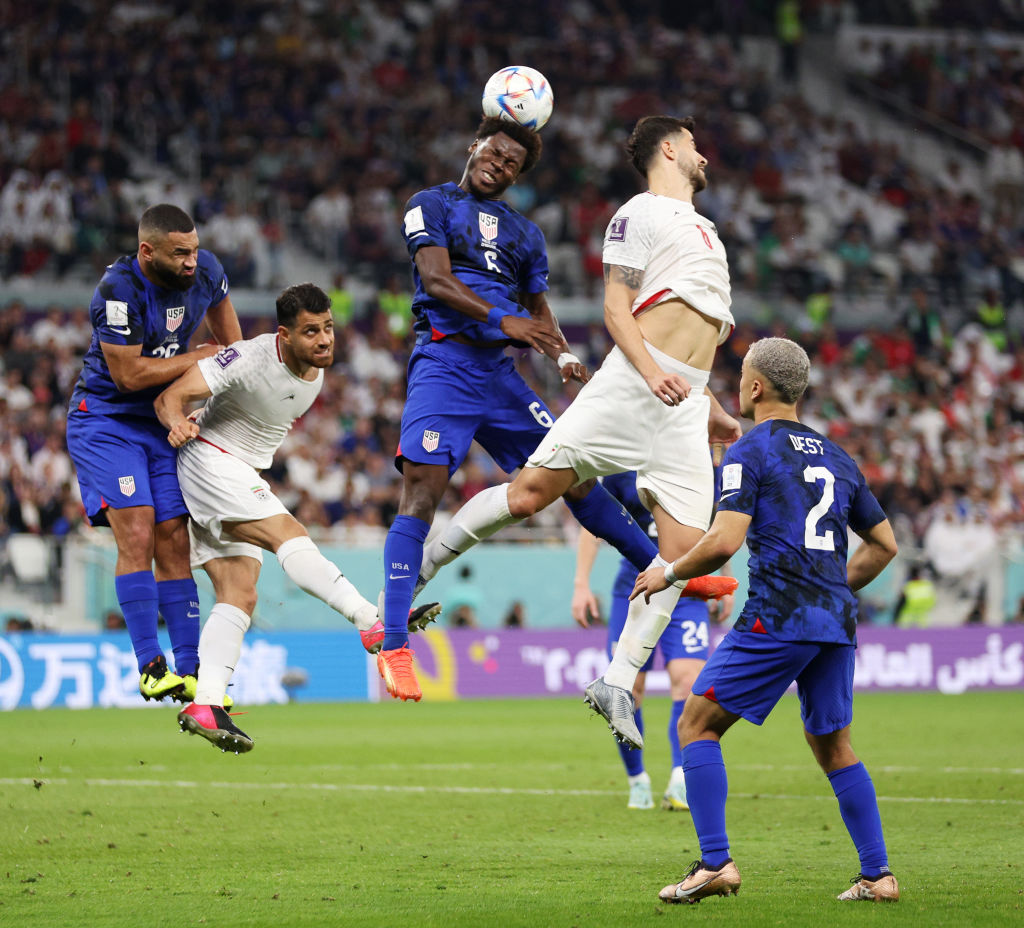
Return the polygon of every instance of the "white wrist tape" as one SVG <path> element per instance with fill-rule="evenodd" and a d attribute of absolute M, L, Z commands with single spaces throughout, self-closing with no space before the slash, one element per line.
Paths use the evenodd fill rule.
<path fill-rule="evenodd" d="M 559 369 L 568 364 L 577 364 L 581 363 L 578 357 L 569 352 L 563 352 L 558 357 L 556 362 Z"/>
<path fill-rule="evenodd" d="M 669 564 L 664 571 L 664 576 L 665 580 L 669 585 L 673 585 L 682 590 L 686 587 L 688 580 L 680 580 L 673 571 L 673 564 Z"/>

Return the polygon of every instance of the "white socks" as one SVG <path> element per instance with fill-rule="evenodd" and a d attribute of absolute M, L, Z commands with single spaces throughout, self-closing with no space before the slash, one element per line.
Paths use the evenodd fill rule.
<path fill-rule="evenodd" d="M 195 701 L 198 705 L 222 706 L 228 685 L 239 658 L 244 635 L 250 624 L 250 616 L 238 607 L 224 603 L 216 603 L 204 625 L 199 639 L 199 656 L 200 664 Z"/>
<path fill-rule="evenodd" d="M 629 785 L 632 786 L 638 783 L 645 783 L 649 785 L 651 781 L 648 772 L 645 770 L 635 775 L 628 775 L 627 780 Z"/>
<path fill-rule="evenodd" d="M 610 666 L 603 676 L 604 682 L 609 685 L 621 687 L 631 692 L 638 673 L 646 662 L 668 624 L 681 592 L 676 586 L 670 585 L 667 589 L 651 595 L 649 604 L 641 596 L 631 602 L 623 630 L 619 638 Z M 667 567 L 669 562 L 658 555 L 650 566 Z"/>
<path fill-rule="evenodd" d="M 418 574 L 426 581 L 431 580 L 440 567 L 447 565 L 478 542 L 490 537 L 504 527 L 523 520 L 511 516 L 508 506 L 507 495 L 508 484 L 502 484 L 480 491 L 461 507 L 438 535 L 424 546 L 422 565 Z"/>
<path fill-rule="evenodd" d="M 306 535 L 287 540 L 278 548 L 277 557 L 286 574 L 303 590 L 326 603 L 350 621 L 361 631 L 369 629 L 378 619 L 376 606 L 364 598 L 333 563 L 323 556 L 314 542 Z"/>

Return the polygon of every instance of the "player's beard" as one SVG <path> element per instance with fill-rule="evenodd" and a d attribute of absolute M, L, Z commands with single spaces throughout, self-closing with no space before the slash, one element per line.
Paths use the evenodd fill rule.
<path fill-rule="evenodd" d="M 165 265 L 161 265 L 158 259 L 154 256 L 151 267 L 151 272 L 159 286 L 169 290 L 185 291 L 191 288 L 195 282 L 195 273 L 188 275 L 178 273 Z"/>
<path fill-rule="evenodd" d="M 707 180 L 705 174 L 698 165 L 692 169 L 690 173 L 689 178 L 692 186 L 692 190 L 694 194 L 698 193 L 705 189 L 707 185 Z"/>

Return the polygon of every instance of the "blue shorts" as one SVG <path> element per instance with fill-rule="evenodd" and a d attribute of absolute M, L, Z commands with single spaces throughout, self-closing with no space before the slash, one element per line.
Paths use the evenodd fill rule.
<path fill-rule="evenodd" d="M 450 476 L 460 467 L 475 439 L 503 470 L 510 473 L 521 467 L 540 442 L 554 420 L 549 409 L 516 371 L 512 360 L 499 349 L 483 350 L 447 341 L 415 347 L 409 363 L 407 399 L 402 416 L 400 441 L 395 465 L 401 469 L 403 459 L 419 464 L 447 465 Z"/>
<path fill-rule="evenodd" d="M 714 700 L 724 709 L 758 725 L 762 724 L 792 682 L 796 680 L 804 728 L 812 735 L 825 735 L 839 730 L 852 723 L 852 711 L 855 644 L 779 641 L 767 634 L 732 629 L 713 653 L 693 685 L 692 692 Z"/>
<path fill-rule="evenodd" d="M 152 506 L 156 523 L 188 513 L 179 487 L 176 468 L 176 451 L 167 441 L 167 430 L 154 418 L 134 416 L 111 416 L 77 410 L 69 412 L 67 423 L 67 447 L 76 468 L 84 506 L 92 525 L 108 524 L 103 512 L 108 507 L 118 509 L 140 506 Z"/>
<path fill-rule="evenodd" d="M 668 625 L 641 671 L 650 671 L 654 665 L 655 653 L 660 651 L 664 665 L 675 659 L 686 658 L 707 660 L 709 648 L 709 612 L 705 602 L 689 598 L 681 598 L 675 608 Z M 607 653 L 610 658 L 621 634 L 626 620 L 629 604 L 628 596 L 632 592 L 638 572 L 629 562 L 623 560 L 613 586 L 608 628 Z"/>

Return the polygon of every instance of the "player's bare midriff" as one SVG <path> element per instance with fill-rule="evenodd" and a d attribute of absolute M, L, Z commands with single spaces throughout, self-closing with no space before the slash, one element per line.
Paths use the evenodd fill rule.
<path fill-rule="evenodd" d="M 711 370 L 718 342 L 721 322 L 698 311 L 681 299 L 675 298 L 658 303 L 637 317 L 637 322 L 645 340 L 664 353 L 692 367 L 702 370 Z"/>

